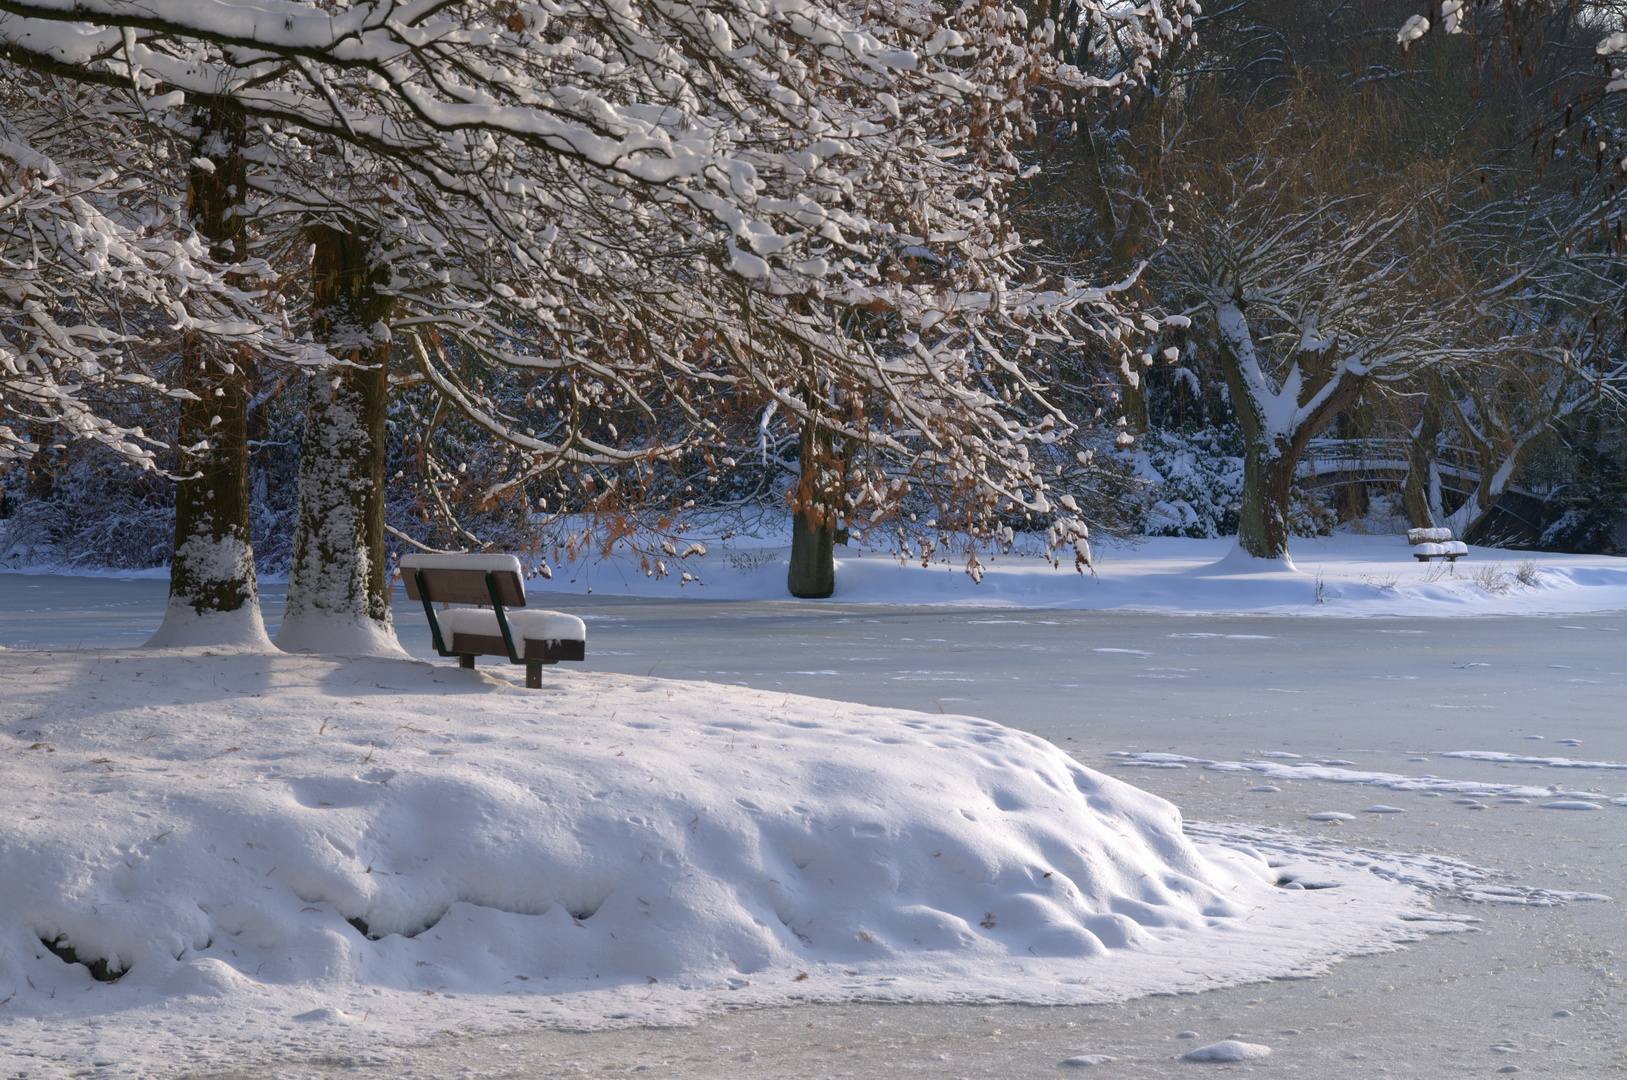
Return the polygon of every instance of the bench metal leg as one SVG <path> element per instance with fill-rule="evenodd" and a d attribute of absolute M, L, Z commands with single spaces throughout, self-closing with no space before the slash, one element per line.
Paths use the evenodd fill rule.
<path fill-rule="evenodd" d="M 466 669 L 475 669 L 475 656 L 472 654 L 459 654 L 459 667 Z"/>
<path fill-rule="evenodd" d="M 526 687 L 532 689 L 541 689 L 541 673 L 542 661 L 526 660 Z"/>

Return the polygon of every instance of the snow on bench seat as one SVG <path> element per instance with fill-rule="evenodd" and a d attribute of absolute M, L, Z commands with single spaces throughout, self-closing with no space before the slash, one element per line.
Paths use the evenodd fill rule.
<path fill-rule="evenodd" d="M 1413 545 L 1432 544 L 1441 544 L 1453 541 L 1453 536 L 1451 528 L 1419 528 L 1409 529 L 1407 535 L 1409 544 Z"/>
<path fill-rule="evenodd" d="M 1450 562 L 1461 556 L 1467 555 L 1468 551 L 1467 546 L 1463 543 L 1456 540 L 1443 543 L 1437 542 L 1425 542 L 1414 545 L 1412 550 L 1415 557 L 1420 561 L 1426 562 L 1435 557 L 1444 557 Z"/>
<path fill-rule="evenodd" d="M 568 641 L 586 641 L 585 623 L 578 617 L 560 612 L 540 609 L 529 609 L 504 612 L 512 635 L 516 640 L 553 642 Z M 490 609 L 458 608 L 436 613 L 443 632 L 454 637 L 461 634 L 502 638 L 495 611 Z"/>

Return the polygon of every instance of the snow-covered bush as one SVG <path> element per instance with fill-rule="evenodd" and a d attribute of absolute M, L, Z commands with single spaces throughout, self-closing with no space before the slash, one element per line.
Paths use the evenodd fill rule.
<path fill-rule="evenodd" d="M 1148 487 L 1142 529 L 1147 535 L 1212 539 L 1236 534 L 1243 487 L 1244 463 L 1241 433 L 1234 423 L 1186 432 L 1152 428 L 1138 439 L 1128 456 L 1134 475 Z M 1287 515 L 1289 531 L 1294 536 L 1328 535 L 1337 518 L 1323 491 L 1296 485 L 1291 489 Z"/>
<path fill-rule="evenodd" d="M 1243 483 L 1244 464 L 1240 433 L 1235 425 L 1184 432 L 1152 429 L 1144 433 L 1131 453 L 1137 475 L 1150 485 L 1150 504 L 1146 512 L 1145 530 L 1149 535 L 1212 538 L 1236 534 Z"/>
<path fill-rule="evenodd" d="M 54 564 L 66 567 L 90 567 L 129 570 L 164 565 L 173 543 L 174 505 L 172 485 L 153 472 L 132 470 L 115 452 L 100 447 L 80 445 L 72 453 L 44 451 L 32 465 L 50 475 L 38 478 L 33 490 L 12 490 L 8 499 L 12 513 L 0 520 L 0 565 Z"/>

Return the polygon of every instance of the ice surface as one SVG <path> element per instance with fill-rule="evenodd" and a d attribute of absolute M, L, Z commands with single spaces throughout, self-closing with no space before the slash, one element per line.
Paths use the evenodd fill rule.
<path fill-rule="evenodd" d="M 1316 780 L 1436 794 L 1466 792 L 1484 796 L 1499 795 L 1508 797 L 1539 798 L 1554 794 L 1550 789 L 1528 785 L 1504 784 L 1443 778 L 1431 775 L 1412 776 L 1385 772 L 1353 770 L 1342 767 L 1316 764 L 1285 765 L 1274 761 L 1220 761 L 1193 757 L 1167 752 L 1150 752 L 1144 753 L 1115 751 L 1112 756 L 1118 759 L 1115 763 L 1127 767 L 1143 766 L 1164 767 L 1174 764 L 1202 765 L 1207 770 L 1223 772 L 1253 772 L 1284 780 Z M 1474 798 L 1458 802 L 1475 802 Z"/>
<path fill-rule="evenodd" d="M 1534 764 L 1560 768 L 1615 770 L 1627 770 L 1627 764 L 1608 761 L 1588 761 L 1557 757 L 1539 757 L 1516 755 L 1493 751 L 1447 751 L 1440 755 L 1444 757 L 1521 764 Z M 1575 740 L 1558 740 L 1562 742 L 1575 742 Z"/>

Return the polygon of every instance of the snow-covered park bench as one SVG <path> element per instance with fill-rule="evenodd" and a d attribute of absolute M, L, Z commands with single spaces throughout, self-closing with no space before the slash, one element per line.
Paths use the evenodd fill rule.
<path fill-rule="evenodd" d="M 1408 540 L 1415 558 L 1422 562 L 1427 562 L 1434 558 L 1443 558 L 1450 562 L 1468 554 L 1467 545 L 1453 539 L 1452 532 L 1449 528 L 1417 528 L 1408 530 Z"/>
<path fill-rule="evenodd" d="M 437 652 L 442 656 L 458 656 L 462 668 L 473 668 L 476 656 L 499 656 L 526 667 L 526 687 L 541 688 L 541 665 L 585 660 L 585 625 L 579 617 L 549 610 L 509 610 L 525 607 L 526 601 L 521 566 L 516 556 L 503 555 L 409 554 L 400 562 L 400 572 L 410 599 L 422 601 Z M 484 605 L 436 611 L 433 604 Z"/>

